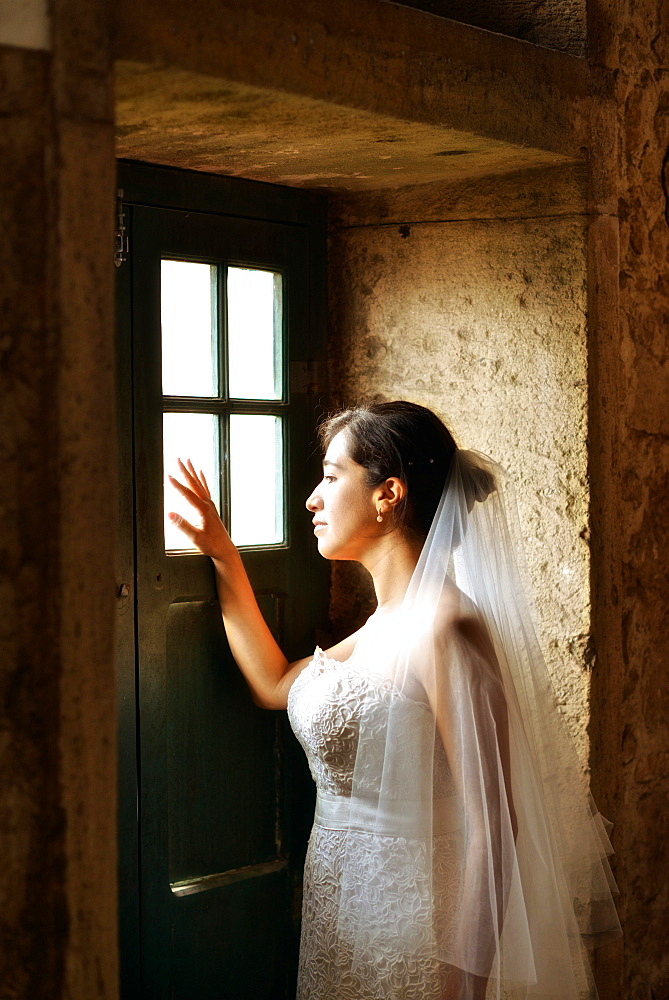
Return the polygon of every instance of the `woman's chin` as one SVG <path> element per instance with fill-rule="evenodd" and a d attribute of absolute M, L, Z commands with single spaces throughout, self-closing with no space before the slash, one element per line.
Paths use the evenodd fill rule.
<path fill-rule="evenodd" d="M 318 552 L 324 559 L 333 560 L 345 558 L 347 557 L 342 554 L 340 547 L 335 544 L 331 539 L 329 540 L 325 537 L 317 537 Z"/>

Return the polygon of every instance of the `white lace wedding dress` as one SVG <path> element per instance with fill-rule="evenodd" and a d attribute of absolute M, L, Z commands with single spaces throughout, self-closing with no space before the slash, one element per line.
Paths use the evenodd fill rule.
<path fill-rule="evenodd" d="M 344 850 L 359 852 L 361 870 L 375 872 L 379 908 L 391 897 L 414 927 L 433 918 L 426 910 L 424 842 L 411 838 L 411 818 L 400 811 L 388 818 L 382 833 L 368 829 L 358 820 L 354 834 L 345 831 L 359 734 L 363 730 L 366 741 L 377 734 L 382 754 L 384 739 L 383 727 L 390 699 L 400 699 L 408 747 L 420 728 L 434 725 L 428 705 L 401 695 L 387 678 L 364 667 L 359 658 L 342 662 L 330 659 L 318 648 L 313 659 L 293 683 L 288 702 L 289 717 L 294 731 L 305 750 L 318 792 L 315 819 L 305 865 L 302 935 L 297 1000 L 440 1000 L 444 993 L 446 967 L 431 959 L 396 953 L 391 946 L 368 949 L 353 963 L 353 950 L 338 931 L 341 878 Z M 456 929 L 448 927 L 449 909 L 456 912 L 462 885 L 462 830 L 451 817 L 433 841 L 431 898 L 438 894 L 442 936 L 446 937 Z M 434 782 L 454 792 L 445 753 L 438 743 L 434 765 Z M 368 788 L 371 800 L 379 789 Z"/>

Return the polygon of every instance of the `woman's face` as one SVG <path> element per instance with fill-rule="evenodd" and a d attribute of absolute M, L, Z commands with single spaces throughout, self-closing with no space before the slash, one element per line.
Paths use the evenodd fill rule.
<path fill-rule="evenodd" d="M 323 463 L 323 478 L 306 502 L 306 507 L 313 514 L 314 532 L 318 540 L 319 553 L 328 559 L 360 560 L 367 548 L 382 532 L 382 525 L 377 522 L 377 505 L 374 490 L 369 488 L 365 481 L 366 470 L 349 457 L 346 431 L 342 430 L 330 441 Z"/>

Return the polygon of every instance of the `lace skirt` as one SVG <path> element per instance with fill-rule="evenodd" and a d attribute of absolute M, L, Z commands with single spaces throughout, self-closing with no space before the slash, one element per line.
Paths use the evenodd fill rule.
<path fill-rule="evenodd" d="M 446 983 L 446 967 L 433 960 L 395 953 L 382 947 L 358 960 L 354 973 L 350 946 L 338 935 L 339 888 L 341 883 L 343 854 L 346 837 L 345 831 L 315 825 L 311 835 L 305 866 L 301 948 L 298 979 L 297 1000 L 442 1000 Z M 439 881 L 451 880 L 450 890 L 455 902 L 459 894 L 458 879 L 448 865 L 448 837 L 440 838 L 441 850 L 437 852 L 444 861 Z M 373 840 L 375 848 L 383 840 L 394 841 L 388 852 L 389 857 L 401 857 L 403 850 L 397 851 L 399 838 L 380 838 L 376 835 L 361 832 L 354 835 L 360 839 L 361 856 L 370 850 L 369 840 Z"/>

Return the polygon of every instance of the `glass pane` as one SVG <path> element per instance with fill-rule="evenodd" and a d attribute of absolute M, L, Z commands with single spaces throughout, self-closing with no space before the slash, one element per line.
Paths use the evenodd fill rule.
<path fill-rule="evenodd" d="M 282 283 L 281 275 L 270 271 L 237 267 L 229 267 L 227 281 L 229 391 L 231 398 L 250 399 L 278 399 L 282 397 L 282 381 L 281 377 Z"/>
<path fill-rule="evenodd" d="M 280 417 L 265 415 L 230 415 L 230 461 L 231 529 L 232 538 L 236 545 L 276 544 L 284 541 L 282 421 Z"/>
<path fill-rule="evenodd" d="M 190 457 L 197 471 L 203 470 L 214 500 L 220 511 L 220 500 L 218 448 L 219 420 L 213 414 L 186 413 L 165 413 L 163 425 L 164 486 L 164 531 L 166 551 L 196 551 L 187 536 L 166 517 L 172 511 L 179 513 L 190 523 L 198 524 L 198 514 L 188 501 L 173 487 L 167 478 L 169 473 L 183 482 L 183 476 L 179 469 L 177 458 L 181 458 L 184 462 Z"/>
<path fill-rule="evenodd" d="M 162 381 L 164 395 L 211 397 L 217 395 L 216 302 L 216 265 L 170 260 L 161 260 Z"/>

